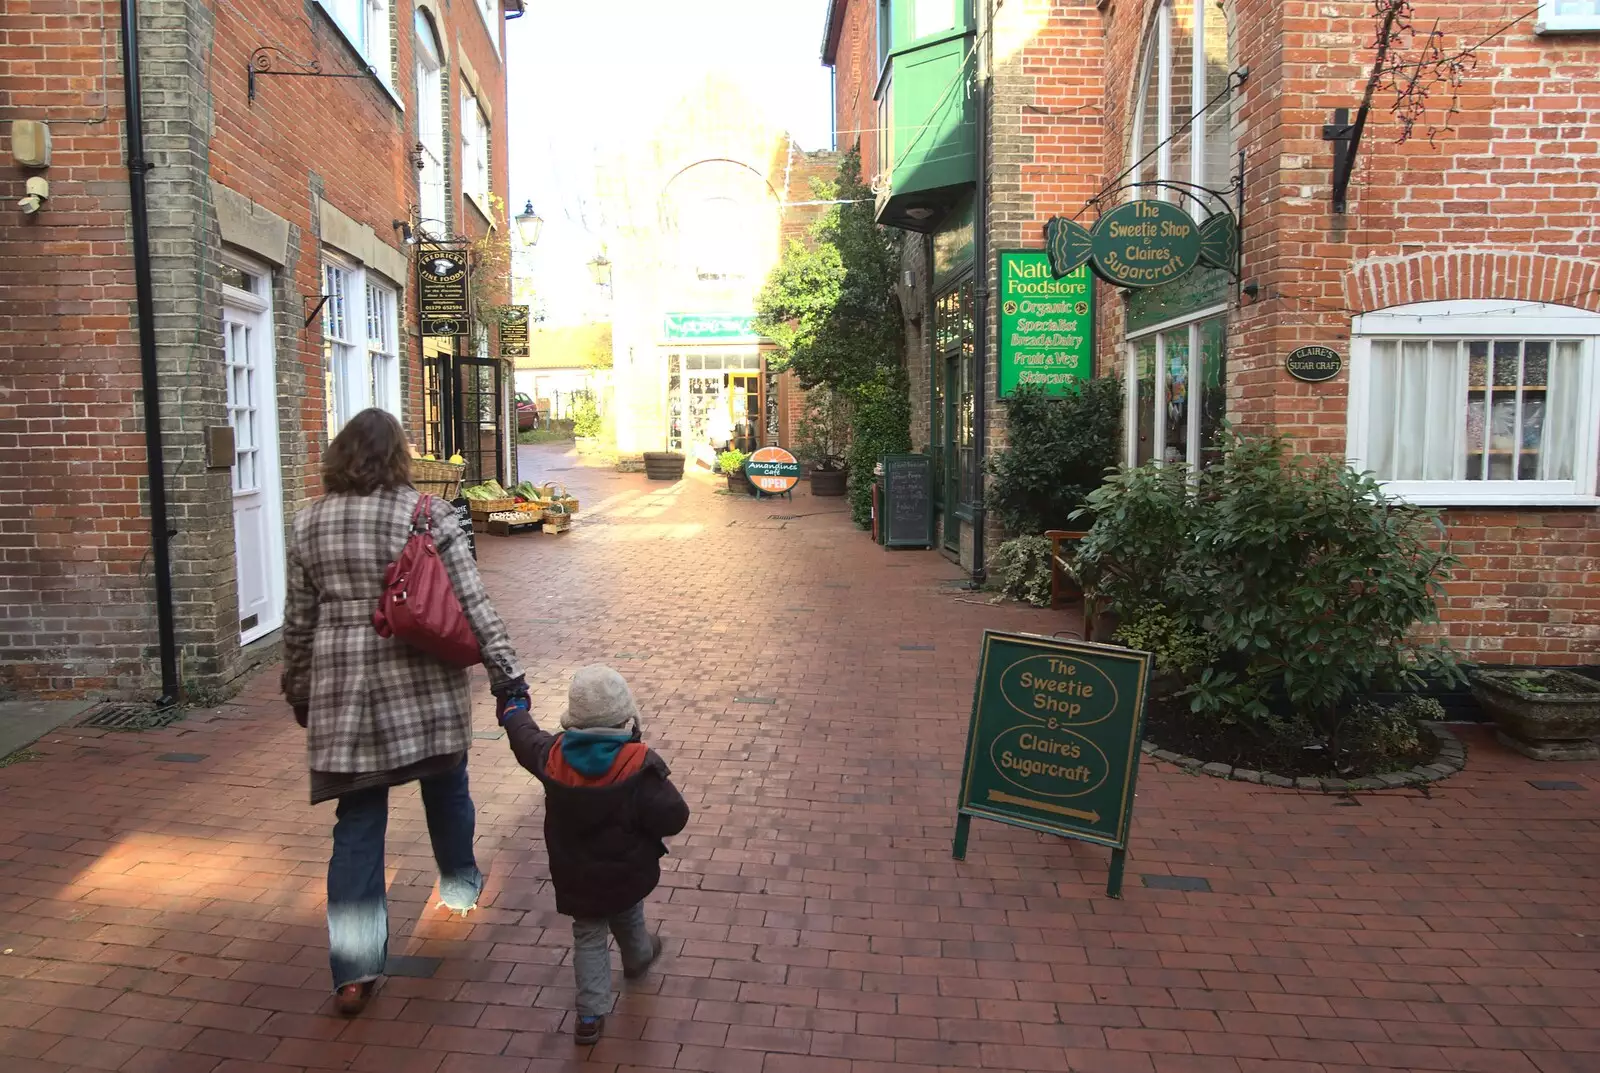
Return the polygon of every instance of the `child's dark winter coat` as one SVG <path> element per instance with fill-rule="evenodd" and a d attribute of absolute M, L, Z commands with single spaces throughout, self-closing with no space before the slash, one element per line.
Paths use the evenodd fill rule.
<path fill-rule="evenodd" d="M 620 737 L 615 733 L 572 730 L 553 735 L 540 729 L 525 711 L 509 715 L 504 724 L 510 746 L 519 763 L 541 781 L 546 795 L 544 829 L 558 913 L 580 918 L 606 918 L 625 911 L 644 899 L 659 884 L 659 859 L 668 852 L 662 840 L 685 829 L 690 810 L 671 781 L 665 761 L 641 742 Z"/>

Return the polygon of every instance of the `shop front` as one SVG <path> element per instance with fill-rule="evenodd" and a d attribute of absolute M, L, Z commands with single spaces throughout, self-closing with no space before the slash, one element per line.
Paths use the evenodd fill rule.
<path fill-rule="evenodd" d="M 928 239 L 931 268 L 931 330 L 927 367 L 929 418 L 928 451 L 933 461 L 934 507 L 938 543 L 948 553 L 960 557 L 964 530 L 969 531 L 976 515 L 980 445 L 976 441 L 975 408 L 977 378 L 982 375 L 976 333 L 974 263 L 974 205 L 969 195 Z"/>
<path fill-rule="evenodd" d="M 753 315 L 668 313 L 664 319 L 661 346 L 666 358 L 665 405 L 667 450 L 682 453 L 703 468 L 714 469 L 719 452 L 732 448 L 747 454 L 776 441 L 776 375 L 767 371 L 760 339 L 753 331 Z"/>
<path fill-rule="evenodd" d="M 468 484 L 494 479 L 503 484 L 515 482 L 512 385 L 510 362 L 491 354 L 488 326 L 472 322 L 469 315 L 467 255 L 463 245 L 438 243 L 425 247 L 419 259 L 419 325 L 421 344 L 423 453 L 443 460 L 459 455 L 465 464 L 463 479 Z"/>

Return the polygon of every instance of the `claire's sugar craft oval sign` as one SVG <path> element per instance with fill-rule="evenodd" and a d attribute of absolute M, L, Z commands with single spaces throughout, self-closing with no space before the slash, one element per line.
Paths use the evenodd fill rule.
<path fill-rule="evenodd" d="M 1323 346 L 1305 346 L 1292 351 L 1285 360 L 1285 369 L 1293 378 L 1307 382 L 1320 382 L 1332 379 L 1342 370 L 1342 358 L 1336 350 Z"/>

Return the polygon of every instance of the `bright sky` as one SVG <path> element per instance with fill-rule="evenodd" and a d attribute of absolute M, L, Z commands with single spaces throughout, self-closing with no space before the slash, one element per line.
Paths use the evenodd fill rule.
<path fill-rule="evenodd" d="M 592 192 L 596 150 L 646 142 L 665 108 L 710 71 L 745 84 L 754 100 L 806 150 L 831 147 L 831 72 L 820 64 L 820 48 L 829 0 L 534 0 L 524 17 L 507 23 L 510 121 L 510 207 L 515 214 L 529 199 L 546 223 L 533 259 L 535 287 L 547 307 L 550 324 L 568 323 L 599 311 L 586 263 L 599 251 L 599 239 L 584 233 L 582 203 Z"/>

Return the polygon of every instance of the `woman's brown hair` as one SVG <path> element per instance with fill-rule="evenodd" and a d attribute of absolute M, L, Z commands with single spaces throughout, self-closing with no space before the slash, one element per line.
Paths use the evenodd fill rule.
<path fill-rule="evenodd" d="M 364 495 L 377 491 L 411 484 L 410 454 L 405 434 L 396 418 L 384 410 L 370 407 L 353 417 L 333 440 L 324 456 L 322 471 L 325 492 Z"/>

